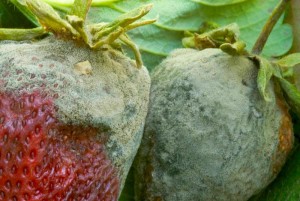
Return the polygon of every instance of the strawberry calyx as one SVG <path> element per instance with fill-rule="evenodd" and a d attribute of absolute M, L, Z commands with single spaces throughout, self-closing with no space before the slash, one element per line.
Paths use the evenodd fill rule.
<path fill-rule="evenodd" d="M 213 26 L 213 29 L 210 30 L 210 26 L 208 31 L 203 30 L 204 28 L 205 30 L 207 25 L 208 24 L 204 23 L 202 29 L 199 33 L 195 33 L 185 32 L 185 36 L 182 41 L 183 46 L 189 48 L 194 48 L 200 50 L 202 50 L 208 48 L 219 48 L 223 51 L 231 55 L 241 55 L 246 54 L 246 53 L 245 49 L 246 45 L 243 41 L 239 40 L 239 35 L 240 33 L 238 25 L 235 23 L 230 24 L 222 27 L 219 27 L 216 25 Z"/>
<path fill-rule="evenodd" d="M 245 51 L 246 44 L 239 39 L 239 26 L 235 23 L 220 27 L 213 23 L 204 23 L 198 33 L 185 32 L 185 36 L 182 41 L 184 47 L 202 50 L 208 48 L 219 48 L 224 52 L 232 56 L 243 55 L 254 61 L 258 66 L 257 87 L 264 100 L 268 102 L 274 101 L 269 94 L 269 84 L 272 79 L 277 83 L 284 95 L 285 100 L 297 115 L 300 116 L 300 92 L 294 84 L 293 82 L 294 78 L 293 71 L 293 67 L 300 63 L 300 53 L 296 53 L 288 55 L 280 59 L 274 60 L 276 59 L 271 60 L 260 55 L 267 40 L 273 28 L 285 9 L 289 0 L 281 0 L 272 13 L 258 38 L 251 52 Z"/>
<path fill-rule="evenodd" d="M 30 32 L 34 32 L 34 34 L 27 34 L 25 30 L 15 29 L 8 30 L 0 29 L 0 39 L 5 40 L 10 40 L 14 38 L 14 35 L 18 35 L 17 40 L 27 39 L 31 37 L 34 38 L 43 35 L 48 32 L 51 32 L 60 38 L 72 40 L 85 45 L 92 49 L 98 49 L 105 45 L 115 46 L 115 44 L 120 42 L 132 49 L 135 56 L 137 68 L 139 68 L 143 65 L 140 52 L 136 45 L 130 39 L 126 32 L 132 29 L 149 24 L 154 23 L 157 19 L 138 21 L 150 11 L 152 7 L 152 4 L 142 6 L 120 16 L 112 22 L 108 23 L 86 24 L 85 22 L 87 14 L 92 3 L 92 0 L 75 0 L 70 12 L 66 15 L 64 20 L 49 4 L 41 0 L 26 0 L 22 3 L 18 0 L 12 0 L 14 4 L 18 5 L 22 9 L 32 13 L 38 20 L 39 25 L 43 26 L 44 32 L 39 28 L 38 30 L 34 29 L 28 30 Z"/>

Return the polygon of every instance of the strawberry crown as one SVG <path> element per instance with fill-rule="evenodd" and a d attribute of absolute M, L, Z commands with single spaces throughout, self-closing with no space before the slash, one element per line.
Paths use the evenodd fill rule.
<path fill-rule="evenodd" d="M 270 95 L 270 81 L 273 80 L 274 86 L 273 90 L 278 94 L 283 94 L 287 104 L 291 107 L 296 114 L 300 117 L 300 92 L 295 83 L 295 79 L 293 69 L 296 65 L 300 64 L 300 53 L 293 53 L 285 56 L 279 59 L 268 59 L 260 55 L 272 30 L 282 14 L 284 12 L 287 5 L 290 0 L 280 0 L 280 1 L 271 14 L 261 32 L 253 47 L 251 52 L 247 52 L 245 49 L 246 45 L 243 41 L 239 39 L 239 26 L 235 23 L 221 27 L 217 27 L 217 25 L 210 23 L 204 24 L 199 33 L 185 32 L 185 36 L 182 41 L 184 47 L 193 48 L 200 50 L 208 48 L 218 48 L 230 55 L 234 56 L 243 55 L 254 61 L 258 66 L 257 87 L 263 99 L 268 102 L 275 101 Z"/>
<path fill-rule="evenodd" d="M 50 32 L 59 37 L 64 39 L 71 40 L 87 45 L 90 49 L 97 49 L 106 44 L 111 46 L 119 40 L 133 50 L 135 56 L 137 68 L 140 68 L 143 64 L 139 50 L 126 33 L 128 31 L 137 27 L 153 23 L 157 20 L 156 19 L 140 21 L 137 21 L 147 14 L 153 6 L 150 4 L 137 8 L 122 15 L 112 22 L 108 23 L 86 24 L 86 17 L 92 2 L 92 0 L 75 0 L 70 12 L 66 15 L 64 19 L 49 5 L 41 0 L 24 0 L 24 3 L 27 8 L 38 20 L 42 27 L 27 30 L 17 29 L 0 29 L 0 39 L 21 40 L 31 39 L 44 34 Z"/>

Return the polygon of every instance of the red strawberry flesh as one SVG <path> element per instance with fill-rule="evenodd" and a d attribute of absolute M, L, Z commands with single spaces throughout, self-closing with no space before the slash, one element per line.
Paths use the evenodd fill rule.
<path fill-rule="evenodd" d="M 0 92 L 0 200 L 7 200 L 20 201 L 24 200 L 36 201 L 53 200 L 61 201 L 65 200 L 108 201 L 118 200 L 119 180 L 115 169 L 108 158 L 104 149 L 103 140 L 99 138 L 99 129 L 78 125 L 65 125 L 59 122 L 56 117 L 57 110 L 54 105 L 53 100 L 50 96 L 43 95 L 36 91 L 31 93 L 23 93 L 19 95 L 12 93 Z"/>

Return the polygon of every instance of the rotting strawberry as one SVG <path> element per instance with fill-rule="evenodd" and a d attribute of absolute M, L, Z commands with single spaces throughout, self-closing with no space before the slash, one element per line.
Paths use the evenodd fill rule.
<path fill-rule="evenodd" d="M 133 23 L 150 11 L 150 5 L 136 9 L 118 18 L 115 22 L 86 25 L 84 20 L 91 1 L 75 1 L 73 12 L 63 20 L 49 5 L 37 0 L 26 0 L 27 8 L 35 14 L 45 29 L 53 32 L 57 37 L 49 36 L 43 39 L 19 42 L 6 40 L 0 42 L 0 170 L 0 200 L 29 200 L 36 201 L 49 200 L 112 201 L 118 199 L 129 169 L 139 146 L 146 117 L 150 86 L 150 80 L 147 69 L 142 65 L 140 55 L 136 47 L 124 33 L 128 30 L 154 21 L 152 20 Z M 12 38 L 11 34 L 17 34 L 18 41 L 22 36 L 27 39 L 26 30 L 7 30 L 0 29 L 0 38 Z M 136 56 L 136 62 L 124 55 L 119 44 L 120 40 L 133 49 Z M 40 35 L 46 32 L 39 29 L 33 29 Z"/>
<path fill-rule="evenodd" d="M 136 200 L 151 201 L 161 200 L 168 201 L 206 200 L 221 201 L 245 201 L 268 185 L 277 175 L 293 145 L 293 136 L 291 119 L 288 113 L 288 107 L 280 98 L 276 100 L 274 92 L 270 93 L 271 102 L 266 102 L 258 92 L 256 83 L 257 73 L 257 68 L 252 61 L 242 56 L 230 56 L 218 49 L 206 49 L 201 51 L 190 49 L 179 49 L 174 51 L 153 71 L 149 112 L 147 117 L 143 139 L 135 162 L 136 178 Z M 273 90 L 271 86 L 267 89 Z"/>
<path fill-rule="evenodd" d="M 0 93 L 0 116 L 1 120 L 0 131 L 0 200 L 100 200 L 117 200 L 119 187 L 119 181 L 116 170 L 111 163 L 105 152 L 103 139 L 96 136 L 100 133 L 103 135 L 106 133 L 95 128 L 82 126 L 61 124 L 56 118 L 56 113 L 54 105 L 54 101 L 52 97 L 48 97 L 36 91 L 29 94 L 23 93 L 16 96 L 16 93 Z"/>
<path fill-rule="evenodd" d="M 293 147 L 294 138 L 291 118 L 288 111 L 290 107 L 300 115 L 300 93 L 290 81 L 290 68 L 300 62 L 299 54 L 291 55 L 278 60 L 270 61 L 259 55 L 271 28 L 279 17 L 278 12 L 282 12 L 287 1 L 283 0 L 272 14 L 257 43 L 252 53 L 244 51 L 245 44 L 238 39 L 238 27 L 236 23 L 200 34 L 193 34 L 183 40 L 185 45 L 197 47 L 195 49 L 187 48 L 174 50 L 165 60 L 152 71 L 151 76 L 152 83 L 150 96 L 149 111 L 147 116 L 144 135 L 134 164 L 135 178 L 135 200 L 145 201 L 245 201 L 265 188 L 269 183 L 273 181 L 284 164 Z"/>

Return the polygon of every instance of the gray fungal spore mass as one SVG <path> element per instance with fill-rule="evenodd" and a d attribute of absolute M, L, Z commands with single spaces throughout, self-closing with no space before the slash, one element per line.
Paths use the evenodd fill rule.
<path fill-rule="evenodd" d="M 268 185 L 274 178 L 284 162 L 287 153 L 282 150 L 282 146 L 279 137 L 283 136 L 291 145 L 293 141 L 290 116 L 284 111 L 287 105 L 279 106 L 272 83 L 269 87 L 272 102 L 265 102 L 258 91 L 256 82 L 258 68 L 251 59 L 241 56 L 230 56 L 218 49 L 208 49 L 201 51 L 189 49 L 179 49 L 171 53 L 168 58 L 157 67 L 151 75 L 152 81 L 149 112 L 147 117 L 144 136 L 135 162 L 136 200 L 154 201 L 158 200 L 171 201 L 203 201 L 226 201 L 230 200 L 245 201 Z M 283 162 L 279 163 L 275 160 L 279 155 L 283 152 Z M 290 126 L 282 133 L 283 124 Z"/>

